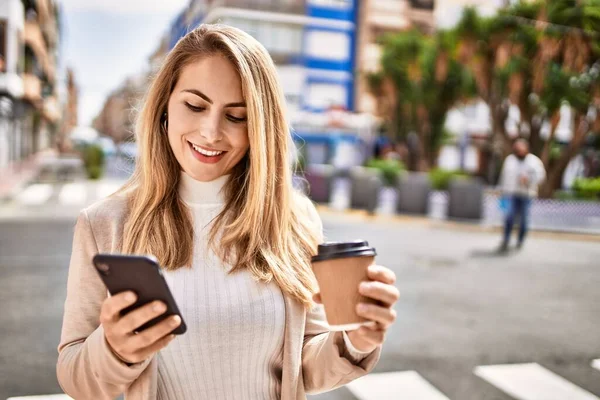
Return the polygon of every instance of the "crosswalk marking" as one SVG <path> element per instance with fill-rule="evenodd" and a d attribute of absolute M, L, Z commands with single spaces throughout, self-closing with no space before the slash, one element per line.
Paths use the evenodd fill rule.
<path fill-rule="evenodd" d="M 347 385 L 347 388 L 360 400 L 396 400 L 400 398 L 420 400 L 450 400 L 415 371 L 407 371 L 403 372 L 395 372 L 371 374 L 358 379 Z"/>
<path fill-rule="evenodd" d="M 46 202 L 51 196 L 53 192 L 53 186 L 50 184 L 32 184 L 25 189 L 17 195 L 17 199 L 21 204 L 28 205 L 40 205 Z"/>
<path fill-rule="evenodd" d="M 600 359 L 597 359 L 592 361 L 591 366 L 596 369 L 600 370 Z"/>
<path fill-rule="evenodd" d="M 72 398 L 67 395 L 63 394 L 56 394 L 52 395 L 39 395 L 33 396 L 11 397 L 6 400 L 73 400 Z"/>
<path fill-rule="evenodd" d="M 66 205 L 83 205 L 87 199 L 87 194 L 85 185 L 81 183 L 69 183 L 64 185 L 60 192 L 59 197 L 59 203 Z"/>
<path fill-rule="evenodd" d="M 536 363 L 522 364 L 481 366 L 474 369 L 475 374 L 518 400 L 598 400 L 598 397 L 584 390 Z"/>

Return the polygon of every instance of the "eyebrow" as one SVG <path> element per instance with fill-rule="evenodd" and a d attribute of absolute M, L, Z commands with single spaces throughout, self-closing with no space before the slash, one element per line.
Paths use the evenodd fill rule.
<path fill-rule="evenodd" d="M 210 98 L 200 91 L 196 89 L 185 89 L 181 92 L 186 92 L 194 94 L 200 97 L 206 101 L 210 104 L 213 104 L 213 102 Z M 246 107 L 246 103 L 244 101 L 240 102 L 229 103 L 224 106 L 225 108 L 230 107 Z"/>

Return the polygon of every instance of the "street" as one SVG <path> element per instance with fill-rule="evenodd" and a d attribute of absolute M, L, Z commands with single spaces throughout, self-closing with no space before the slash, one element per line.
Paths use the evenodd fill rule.
<path fill-rule="evenodd" d="M 387 399 L 487 399 L 491 400 L 532 399 L 592 400 L 600 397 L 600 370 L 593 368 L 593 360 L 600 359 L 600 341 L 598 337 L 600 322 L 600 249 L 597 238 L 590 236 L 588 240 L 566 240 L 560 235 L 545 237 L 533 234 L 523 250 L 498 258 L 492 251 L 500 240 L 496 233 L 484 233 L 454 226 L 431 226 L 418 220 L 376 219 L 324 210 L 322 214 L 327 238 L 331 240 L 365 238 L 378 249 L 378 262 L 394 270 L 398 278 L 397 285 L 402 294 L 397 306 L 398 320 L 388 333 L 382 357 L 374 373 L 345 388 L 310 398 L 318 400 Z M 19 205 L 17 201 L 4 205 L 10 212 L 0 213 L 0 300 L 3 304 L 0 325 L 2 340 L 0 346 L 0 399 L 16 396 L 62 393 L 55 377 L 56 349 L 59 339 L 73 229 L 78 207 L 72 204 L 60 205 L 60 196 L 52 195 L 47 205 Z M 28 217 L 37 207 L 56 210 L 54 218 Z M 550 397 L 539 396 L 550 390 Z"/>

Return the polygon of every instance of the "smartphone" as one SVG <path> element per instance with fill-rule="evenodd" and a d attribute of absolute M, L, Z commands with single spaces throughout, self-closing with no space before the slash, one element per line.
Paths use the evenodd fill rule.
<path fill-rule="evenodd" d="M 119 313 L 123 316 L 135 309 L 148 303 L 159 300 L 166 304 L 167 308 L 166 312 L 137 328 L 134 332 L 140 332 L 173 315 L 179 315 L 182 323 L 171 333 L 180 335 L 186 332 L 187 327 L 158 264 L 158 260 L 153 256 L 114 254 L 97 254 L 92 258 L 95 268 L 111 295 L 115 295 L 124 291 L 133 291 L 137 296 L 136 302 Z"/>

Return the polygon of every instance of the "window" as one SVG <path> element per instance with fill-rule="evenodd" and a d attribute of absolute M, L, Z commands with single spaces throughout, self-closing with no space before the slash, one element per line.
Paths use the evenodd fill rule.
<path fill-rule="evenodd" d="M 7 55 L 6 57 L 7 45 L 7 24 L 6 20 L 0 20 L 0 72 L 4 73 L 6 71 Z"/>
<path fill-rule="evenodd" d="M 311 83 L 308 88 L 307 103 L 309 107 L 320 109 L 325 109 L 333 106 L 337 106 L 341 105 L 346 106 L 347 98 L 347 91 L 345 86 L 341 84 L 331 83 Z"/>
<path fill-rule="evenodd" d="M 336 32 L 312 30 L 306 33 L 306 54 L 310 57 L 335 61 L 345 61 L 349 60 L 350 54 L 350 39 L 349 35 L 343 32 Z"/>

